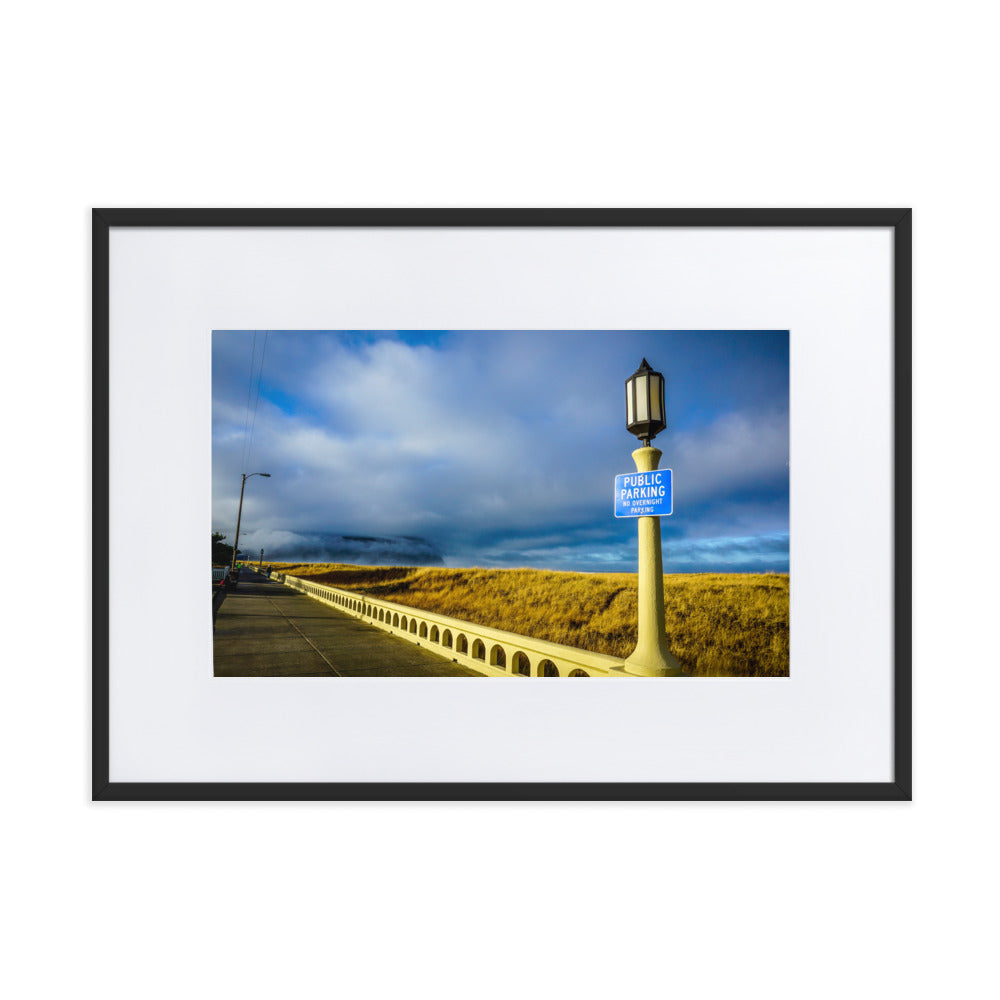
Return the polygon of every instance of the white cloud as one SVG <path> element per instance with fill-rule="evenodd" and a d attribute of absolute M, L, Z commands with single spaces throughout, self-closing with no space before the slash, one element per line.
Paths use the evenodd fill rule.
<path fill-rule="evenodd" d="M 786 477 L 789 452 L 788 414 L 749 415 L 743 412 L 723 415 L 708 427 L 677 434 L 673 443 L 664 443 L 664 465 L 674 467 L 675 504 L 682 499 L 694 501 L 715 495 L 730 493 L 762 483 L 775 483 Z"/>

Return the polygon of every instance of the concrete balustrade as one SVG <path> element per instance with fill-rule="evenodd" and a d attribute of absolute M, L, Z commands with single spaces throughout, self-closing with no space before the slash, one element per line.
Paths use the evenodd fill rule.
<path fill-rule="evenodd" d="M 466 622 L 435 613 L 401 605 L 272 571 L 270 578 L 376 626 L 487 676 L 534 677 L 593 677 L 621 675 L 622 659 Z"/>

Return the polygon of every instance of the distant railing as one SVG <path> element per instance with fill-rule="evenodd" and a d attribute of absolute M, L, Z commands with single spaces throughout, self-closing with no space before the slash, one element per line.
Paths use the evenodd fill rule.
<path fill-rule="evenodd" d="M 214 631 L 218 613 L 226 597 L 227 593 L 224 584 L 217 584 L 213 583 L 212 598 L 212 611 L 213 631 Z"/>
<path fill-rule="evenodd" d="M 621 677 L 622 659 L 470 623 L 435 613 L 409 607 L 350 591 L 314 583 L 298 577 L 272 572 L 270 578 L 418 645 L 487 676 L 574 677 L 608 676 L 610 671 Z"/>

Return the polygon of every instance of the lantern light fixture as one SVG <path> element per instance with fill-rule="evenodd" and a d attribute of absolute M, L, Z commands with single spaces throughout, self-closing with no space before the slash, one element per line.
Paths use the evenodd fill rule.
<path fill-rule="evenodd" d="M 652 368 L 644 357 L 641 365 L 626 381 L 626 424 L 628 431 L 640 439 L 646 447 L 656 435 L 666 427 L 665 410 L 664 376 Z"/>

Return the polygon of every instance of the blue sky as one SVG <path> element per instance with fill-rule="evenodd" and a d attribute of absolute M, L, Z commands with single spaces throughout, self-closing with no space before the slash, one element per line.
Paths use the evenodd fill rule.
<path fill-rule="evenodd" d="M 788 571 L 789 348 L 787 331 L 217 331 L 213 332 L 213 473 L 212 528 L 233 539 L 242 472 L 270 472 L 247 481 L 240 549 L 277 559 L 635 572 L 636 522 L 613 517 L 613 477 L 635 469 L 631 454 L 638 443 L 624 428 L 624 383 L 644 358 L 666 376 L 667 428 L 653 442 L 663 453 L 660 466 L 674 469 L 674 514 L 661 520 L 665 572 Z"/>

